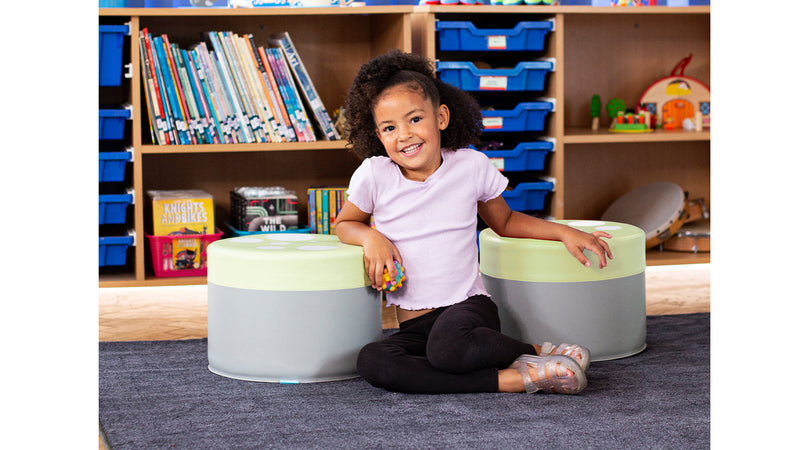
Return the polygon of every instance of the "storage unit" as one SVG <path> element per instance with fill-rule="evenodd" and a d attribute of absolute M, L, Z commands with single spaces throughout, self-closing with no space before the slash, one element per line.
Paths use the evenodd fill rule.
<path fill-rule="evenodd" d="M 555 218 L 600 218 L 607 207 L 626 192 L 639 186 L 658 181 L 671 181 L 680 185 L 693 198 L 703 198 L 710 203 L 710 131 L 657 130 L 647 133 L 613 133 L 608 131 L 609 119 L 603 109 L 599 130 L 592 132 L 590 110 L 592 95 L 600 95 L 603 107 L 614 97 L 622 98 L 631 106 L 653 82 L 669 75 L 676 64 L 691 53 L 692 59 L 684 74 L 710 85 L 710 8 L 706 6 L 619 8 L 600 8 L 589 6 L 568 6 L 563 3 L 559 6 L 504 6 L 500 7 L 436 5 L 419 6 L 415 18 L 414 50 L 418 53 L 441 60 L 483 61 L 492 67 L 511 66 L 523 59 L 555 58 L 554 71 L 547 76 L 544 90 L 530 95 L 520 92 L 508 93 L 519 102 L 536 101 L 546 97 L 554 99 L 555 110 L 546 116 L 543 130 L 531 133 L 521 132 L 522 137 L 509 143 L 501 132 L 488 132 L 487 137 L 504 144 L 503 150 L 509 150 L 517 143 L 531 141 L 543 135 L 554 138 L 554 146 L 541 173 L 556 180 L 557 188 L 546 197 L 544 212 Z M 482 49 L 470 51 L 467 59 L 442 42 L 444 23 L 469 21 L 478 29 L 510 30 L 519 22 L 552 20 L 553 28 L 545 37 L 541 51 L 524 52 Z M 654 250 L 647 251 L 647 265 L 710 262 L 710 255 Z M 456 25 L 460 33 L 475 34 L 462 25 Z M 514 105 L 503 104 L 495 108 L 510 111 Z M 523 181 L 517 173 L 510 173 L 516 181 Z M 459 42 L 468 38 L 445 37 Z M 498 97 L 497 93 L 477 92 Z"/>
<path fill-rule="evenodd" d="M 507 150 L 488 150 L 482 151 L 499 170 L 508 172 L 529 171 L 540 171 L 544 169 L 546 156 L 553 151 L 554 144 L 551 141 L 542 140 L 533 142 L 523 142 L 516 145 L 513 149 Z"/>
<path fill-rule="evenodd" d="M 479 29 L 471 21 L 451 21 L 439 20 L 435 26 L 438 33 L 439 47 L 441 51 L 484 51 L 488 50 L 511 51 L 520 51 L 543 50 L 546 34 L 553 29 L 553 20 L 539 21 L 524 21 L 520 22 L 510 29 L 499 29 L 493 28 Z"/>
<path fill-rule="evenodd" d="M 120 182 L 124 180 L 127 163 L 131 161 L 132 154 L 131 149 L 127 151 L 119 152 L 99 152 L 99 182 Z"/>
<path fill-rule="evenodd" d="M 439 61 L 436 66 L 441 80 L 467 91 L 481 91 L 485 90 L 502 91 L 541 91 L 544 87 L 546 74 L 553 71 L 554 64 L 550 61 L 530 61 L 520 62 L 512 69 L 478 69 L 472 62 L 450 61 Z"/>
<path fill-rule="evenodd" d="M 126 25 L 99 25 L 99 86 L 119 86 L 122 80 L 124 39 L 129 33 L 129 27 Z"/>
<path fill-rule="evenodd" d="M 546 117 L 552 111 L 554 106 L 552 102 L 523 102 L 518 104 L 512 110 L 486 110 L 482 111 L 484 130 L 486 132 L 515 132 L 538 131 L 544 130 Z"/>
<path fill-rule="evenodd" d="M 120 140 L 124 138 L 125 125 L 125 121 L 131 119 L 131 110 L 127 108 L 107 108 L 105 109 L 99 109 L 99 139 L 104 140 Z"/>
<path fill-rule="evenodd" d="M 138 235 L 145 236 L 152 221 L 144 195 L 149 190 L 201 189 L 210 193 L 215 201 L 215 222 L 219 228 L 231 220 L 229 192 L 237 186 L 283 186 L 295 192 L 304 192 L 313 185 L 346 185 L 360 161 L 345 149 L 345 141 L 327 141 L 254 144 L 215 144 L 162 146 L 152 143 L 147 105 L 142 88 L 143 81 L 138 41 L 139 32 L 145 28 L 154 36 L 166 34 L 171 42 L 185 48 L 203 40 L 202 33 L 209 31 L 231 31 L 240 35 L 252 34 L 256 44 L 265 45 L 272 34 L 288 31 L 323 103 L 331 114 L 339 107 L 360 66 L 369 59 L 394 48 L 411 51 L 411 16 L 415 6 L 373 6 L 350 8 L 177 8 L 99 9 L 100 23 L 104 25 L 130 24 L 130 33 L 125 43 L 132 67 L 130 82 L 122 84 L 132 108 L 121 143 L 133 147 L 130 180 L 134 195 L 132 212 L 127 219 Z M 206 276 L 172 277 L 157 276 L 147 243 L 135 246 L 134 264 L 106 276 L 101 270 L 100 286 L 144 286 L 206 283 Z M 299 196 L 297 208 L 301 227 L 307 225 L 307 198 Z"/>
<path fill-rule="evenodd" d="M 345 185 L 360 161 L 346 151 L 344 141 L 323 141 L 310 143 L 165 146 L 152 145 L 149 133 L 146 104 L 142 96 L 137 37 L 140 29 L 147 27 L 152 34 L 165 34 L 184 47 L 199 41 L 198 34 L 210 30 L 231 30 L 238 33 L 252 33 L 260 43 L 275 31 L 289 31 L 313 80 L 326 107 L 332 114 L 340 104 L 360 65 L 394 47 L 436 58 L 439 51 L 443 60 L 479 61 L 471 56 L 455 58 L 454 51 L 438 49 L 437 22 L 472 22 L 480 30 L 505 30 L 507 49 L 490 50 L 488 46 L 481 54 L 492 67 L 502 67 L 496 63 L 555 58 L 555 70 L 547 75 L 543 91 L 531 92 L 488 93 L 516 96 L 516 103 L 540 101 L 541 96 L 554 99 L 555 110 L 546 114 L 542 131 L 520 132 L 516 140 L 505 142 L 502 151 L 545 136 L 554 138 L 554 147 L 541 174 L 557 179 L 557 189 L 545 197 L 545 211 L 555 218 L 597 218 L 615 199 L 636 186 L 666 179 L 678 183 L 694 197 L 703 197 L 710 208 L 710 132 L 658 131 L 640 134 L 607 133 L 607 118 L 603 117 L 601 131 L 590 131 L 589 105 L 592 94 L 599 94 L 605 102 L 616 96 L 633 103 L 655 79 L 667 75 L 678 61 L 692 52 L 693 58 L 685 73 L 708 84 L 710 77 L 710 10 L 709 6 L 624 8 L 599 8 L 587 6 L 544 6 L 428 5 L 424 6 L 376 6 L 341 8 L 255 8 L 99 9 L 100 23 L 114 25 L 130 22 L 130 35 L 126 37 L 132 66 L 128 101 L 132 106 L 130 145 L 134 148 L 131 185 L 136 193 L 131 224 L 140 235 L 144 235 L 145 214 L 142 195 L 146 189 L 183 189 L 195 187 L 210 191 L 218 201 L 219 225 L 227 222 L 228 194 L 232 187 L 246 185 L 281 185 L 297 192 L 305 192 L 310 185 Z M 135 248 L 135 264 L 126 275 L 101 279 L 101 286 L 136 286 L 205 283 L 205 277 L 155 278 L 143 245 Z M 551 28 L 542 40 L 542 50 L 510 50 L 512 38 L 510 30 L 522 22 L 547 22 Z M 647 264 L 709 262 L 710 255 L 649 251 Z M 307 200 L 299 199 L 300 223 L 307 223 Z M 486 137 L 495 140 L 503 133 L 489 132 Z M 499 109 L 512 110 L 515 105 L 500 105 Z M 610 60 L 616 69 L 607 70 Z"/>
<path fill-rule="evenodd" d="M 517 211 L 539 211 L 544 209 L 546 195 L 553 191 L 554 186 L 553 182 L 541 180 L 519 183 L 510 190 L 504 191 L 502 195 L 511 209 Z"/>
<path fill-rule="evenodd" d="M 126 223 L 128 206 L 133 203 L 133 195 L 129 193 L 123 194 L 103 194 L 99 195 L 99 225 L 112 224 L 122 224 Z"/>
<path fill-rule="evenodd" d="M 127 261 L 127 253 L 130 247 L 134 245 L 134 240 L 133 236 L 109 236 L 105 237 L 101 236 L 99 239 L 99 267 L 114 266 L 118 266 L 125 265 Z"/>

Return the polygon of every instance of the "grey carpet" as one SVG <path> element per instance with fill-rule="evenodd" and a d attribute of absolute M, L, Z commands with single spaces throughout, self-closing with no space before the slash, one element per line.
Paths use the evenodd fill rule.
<path fill-rule="evenodd" d="M 127 342 L 101 342 L 99 350 L 99 410 L 101 431 L 111 449 L 189 448 L 516 448 L 708 448 L 710 444 L 710 315 L 702 313 L 647 317 L 647 349 L 638 355 L 618 360 L 592 363 L 587 373 L 590 385 L 578 396 L 535 394 L 406 395 L 373 388 L 360 378 L 338 382 L 286 385 L 240 381 L 215 375 L 207 370 L 207 340 Z"/>

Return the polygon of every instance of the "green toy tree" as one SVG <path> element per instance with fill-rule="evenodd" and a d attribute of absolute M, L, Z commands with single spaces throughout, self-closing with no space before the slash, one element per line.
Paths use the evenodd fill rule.
<path fill-rule="evenodd" d="M 612 98 L 606 106 L 606 110 L 608 113 L 611 120 L 611 124 L 612 128 L 617 117 L 619 112 L 625 113 L 626 109 L 626 105 L 624 101 L 620 98 Z"/>
<path fill-rule="evenodd" d="M 599 118 L 601 114 L 601 99 L 599 95 L 595 94 L 591 100 L 590 110 L 590 114 L 592 118 L 592 130 L 596 131 L 599 127 Z"/>

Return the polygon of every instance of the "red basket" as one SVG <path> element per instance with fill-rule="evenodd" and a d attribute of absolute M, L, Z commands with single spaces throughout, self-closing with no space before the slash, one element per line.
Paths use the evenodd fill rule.
<path fill-rule="evenodd" d="M 157 277 L 174 277 L 207 276 L 207 262 L 206 251 L 209 244 L 219 239 L 224 233 L 220 230 L 213 234 L 155 236 L 147 235 L 150 246 L 151 257 L 154 271 Z"/>

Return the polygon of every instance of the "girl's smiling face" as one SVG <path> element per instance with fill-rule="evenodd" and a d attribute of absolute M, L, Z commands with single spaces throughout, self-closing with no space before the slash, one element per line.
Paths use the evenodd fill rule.
<path fill-rule="evenodd" d="M 431 101 L 423 96 L 421 91 L 407 85 L 398 85 L 386 89 L 380 95 L 373 109 L 377 135 L 384 147 L 388 156 L 399 166 L 402 173 L 407 179 L 415 181 L 424 181 L 439 168 L 442 162 L 440 142 L 440 132 L 446 128 L 449 122 L 449 110 L 446 105 L 434 106 Z"/>

